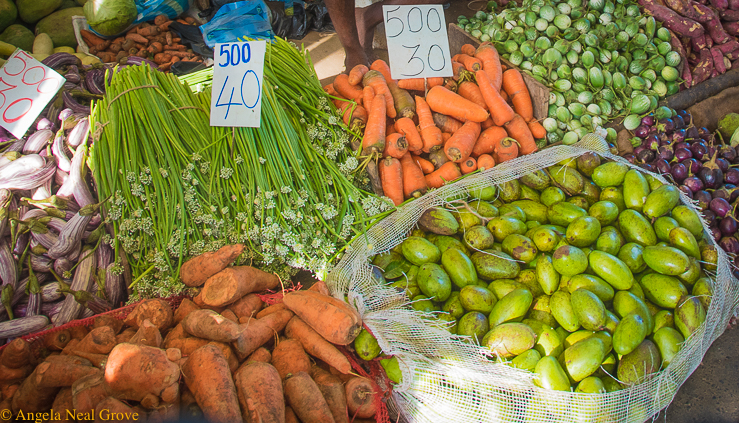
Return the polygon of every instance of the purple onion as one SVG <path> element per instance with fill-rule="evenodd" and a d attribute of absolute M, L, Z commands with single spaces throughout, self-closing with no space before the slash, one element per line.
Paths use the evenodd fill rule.
<path fill-rule="evenodd" d="M 641 125 L 649 127 L 653 126 L 655 123 L 655 119 L 653 115 L 648 115 L 650 116 L 645 116 L 645 117 L 641 119 Z"/>
<path fill-rule="evenodd" d="M 663 159 L 669 162 L 670 161 L 674 158 L 674 152 L 671 148 L 665 147 L 660 147 L 658 151 L 658 157 L 659 159 Z"/>
<path fill-rule="evenodd" d="M 683 163 L 676 163 L 671 167 L 670 172 L 672 176 L 676 183 L 681 184 L 688 176 L 688 170 L 687 166 Z"/>
<path fill-rule="evenodd" d="M 643 125 L 638 126 L 634 131 L 635 136 L 640 137 L 638 138 L 644 139 L 648 136 L 649 132 L 649 127 L 645 125 L 641 124 Z"/>
<path fill-rule="evenodd" d="M 684 185 L 680 185 L 678 188 L 689 198 L 692 200 L 694 197 L 693 192 L 688 188 Z"/>
<path fill-rule="evenodd" d="M 686 185 L 689 189 L 695 193 L 704 189 L 704 184 L 702 180 L 695 176 L 690 176 L 683 181 L 683 184 Z M 709 196 L 710 198 L 710 193 Z"/>
<path fill-rule="evenodd" d="M 709 227 L 717 227 L 717 217 L 715 213 L 709 209 L 710 210 L 705 210 L 702 212 L 703 216 L 706 221 L 706 222 Z"/>
<path fill-rule="evenodd" d="M 704 143 L 700 142 L 696 142 L 691 145 L 690 149 L 692 153 L 692 157 L 693 157 L 700 161 L 704 160 L 705 157 L 707 153 L 707 147 Z"/>
<path fill-rule="evenodd" d="M 671 118 L 673 121 L 676 130 L 682 129 L 686 127 L 686 125 L 684 120 L 680 115 L 676 115 Z"/>
<path fill-rule="evenodd" d="M 658 173 L 663 174 L 669 174 L 671 170 L 669 163 L 666 160 L 662 159 L 657 159 L 653 164 L 655 167 Z"/>
<path fill-rule="evenodd" d="M 727 184 L 728 183 L 736 185 L 739 185 L 739 169 L 733 168 L 729 168 L 724 175 L 724 180 Z"/>
<path fill-rule="evenodd" d="M 724 217 L 731 212 L 731 205 L 726 199 L 722 198 L 715 198 L 710 201 L 709 207 L 712 211 L 716 213 L 717 217 Z"/>
<path fill-rule="evenodd" d="M 698 130 L 694 127 L 690 127 L 686 129 L 686 139 L 696 139 L 700 137 Z"/>
<path fill-rule="evenodd" d="M 686 137 L 686 130 L 684 129 L 677 129 L 672 135 L 672 142 L 676 143 L 685 141 Z"/>
<path fill-rule="evenodd" d="M 690 159 L 693 157 L 692 151 L 686 148 L 677 148 L 675 151 L 675 157 L 677 161 L 681 162 L 685 160 Z"/>
<path fill-rule="evenodd" d="M 702 164 L 697 160 L 693 158 L 686 160 L 686 166 L 688 166 L 688 169 L 691 174 L 695 174 L 699 172 L 701 168 Z"/>
<path fill-rule="evenodd" d="M 729 215 L 722 219 L 719 224 L 719 228 L 723 235 L 724 236 L 732 236 L 736 233 L 737 229 L 737 221 L 733 216 Z"/>
<path fill-rule="evenodd" d="M 670 118 L 664 118 L 666 119 L 661 119 L 659 120 L 659 124 L 662 129 L 663 132 L 668 135 L 672 134 L 676 128 L 675 127 L 673 120 Z"/>
<path fill-rule="evenodd" d="M 736 238 L 727 236 L 720 239 L 719 246 L 726 252 L 731 254 L 735 254 L 739 253 L 739 242 Z"/>
<path fill-rule="evenodd" d="M 719 242 L 721 240 L 722 236 L 720 229 L 716 226 L 709 228 L 709 230 L 715 242 Z"/>

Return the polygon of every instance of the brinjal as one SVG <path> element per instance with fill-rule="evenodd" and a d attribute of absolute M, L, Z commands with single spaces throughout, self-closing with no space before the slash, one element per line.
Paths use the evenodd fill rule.
<path fill-rule="evenodd" d="M 688 167 L 683 163 L 676 163 L 671 166 L 670 172 L 672 176 L 676 183 L 681 184 L 688 176 Z"/>
<path fill-rule="evenodd" d="M 695 193 L 704 189 L 704 185 L 703 181 L 699 178 L 695 176 L 690 176 L 683 181 L 683 184 L 686 185 L 689 189 Z M 710 193 L 709 196 L 710 198 Z"/>
<path fill-rule="evenodd" d="M 721 220 L 719 224 L 719 228 L 724 236 L 732 236 L 736 233 L 737 229 L 737 220 L 730 214 L 729 214 Z"/>
<path fill-rule="evenodd" d="M 693 157 L 700 161 L 701 160 L 705 157 L 708 151 L 707 147 L 704 143 L 700 142 L 696 142 L 692 144 L 691 143 L 690 150 L 692 153 L 692 157 Z"/>
<path fill-rule="evenodd" d="M 688 169 L 691 174 L 695 174 L 698 173 L 701 167 L 701 162 L 695 159 L 692 158 L 685 161 L 686 166 L 688 166 Z"/>
<path fill-rule="evenodd" d="M 680 129 L 675 131 L 672 135 L 672 142 L 676 143 L 680 142 L 684 142 L 686 138 L 686 130 L 684 129 Z"/>
<path fill-rule="evenodd" d="M 703 166 L 697 174 L 704 183 L 706 188 L 715 189 L 721 186 L 724 182 L 723 173 L 719 166 L 716 162 L 717 156 L 717 152 L 711 160 L 703 164 Z"/>
<path fill-rule="evenodd" d="M 722 198 L 714 198 L 709 202 L 709 207 L 717 216 L 722 218 L 731 212 L 731 205 L 726 199 Z"/>
<path fill-rule="evenodd" d="M 737 156 L 736 151 L 733 147 L 729 146 L 723 146 L 719 151 L 719 153 L 720 157 L 728 161 L 728 162 L 732 162 Z"/>
<path fill-rule="evenodd" d="M 733 237 L 726 236 L 720 239 L 719 244 L 726 252 L 731 254 L 735 254 L 739 253 L 739 240 Z"/>
<path fill-rule="evenodd" d="M 654 165 L 658 173 L 663 174 L 669 174 L 671 169 L 669 164 L 666 160 L 662 159 L 659 159 L 654 162 Z"/>
<path fill-rule="evenodd" d="M 655 119 L 653 115 L 648 115 L 650 116 L 646 116 L 641 119 L 641 125 L 648 127 L 650 127 L 654 125 L 655 123 Z"/>
<path fill-rule="evenodd" d="M 679 115 L 676 115 L 671 118 L 674 124 L 675 130 L 680 130 L 685 128 L 686 124 L 683 118 Z"/>
<path fill-rule="evenodd" d="M 713 211 L 709 210 L 703 210 L 702 213 L 704 218 L 706 222 L 709 227 L 713 227 L 717 226 L 716 215 Z"/>
<path fill-rule="evenodd" d="M 690 159 L 694 156 L 693 155 L 690 149 L 684 148 L 677 148 L 675 151 L 675 159 L 680 162 Z"/>
<path fill-rule="evenodd" d="M 654 150 L 650 149 L 646 148 L 648 149 L 641 150 L 637 155 L 637 159 L 642 162 L 646 164 L 648 164 L 653 161 L 656 157 L 656 154 Z"/>
<path fill-rule="evenodd" d="M 644 125 L 639 125 L 634 131 L 634 135 L 642 139 L 646 139 L 649 134 L 649 127 Z"/>
<path fill-rule="evenodd" d="M 718 226 L 714 226 L 709 228 L 709 232 L 710 232 L 714 241 L 718 243 L 721 238 L 722 238 L 722 234 Z"/>
<path fill-rule="evenodd" d="M 663 132 L 668 135 L 672 134 L 675 130 L 675 126 L 673 120 L 670 118 L 666 118 L 664 119 L 660 119 L 658 124 L 657 127 Z"/>
<path fill-rule="evenodd" d="M 736 185 L 739 185 L 739 169 L 733 168 L 729 168 L 724 175 L 724 180 L 727 184 L 728 183 Z"/>
<path fill-rule="evenodd" d="M 689 198 L 692 200 L 693 198 L 694 200 L 694 195 L 692 191 L 690 189 L 683 185 L 680 185 L 678 188 Z"/>
<path fill-rule="evenodd" d="M 674 157 L 674 151 L 668 146 L 663 146 L 658 149 L 658 159 L 662 159 L 667 161 L 671 161 Z"/>

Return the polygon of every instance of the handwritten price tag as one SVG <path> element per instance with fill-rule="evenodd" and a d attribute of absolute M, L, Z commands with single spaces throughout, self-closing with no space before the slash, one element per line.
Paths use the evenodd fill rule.
<path fill-rule="evenodd" d="M 211 106 L 210 126 L 256 127 L 260 126 L 264 57 L 266 49 L 266 41 L 256 41 L 216 44 Z"/>
<path fill-rule="evenodd" d="M 451 77 L 453 73 L 451 63 L 451 59 L 443 9 L 442 5 L 418 5 L 416 6 L 383 6 L 383 13 L 389 56 L 391 75 L 394 79 L 439 77 Z"/>
<path fill-rule="evenodd" d="M 38 61 L 22 50 L 18 49 L 13 53 L 5 64 L 0 70 L 0 125 L 18 138 L 22 137 L 48 103 L 56 94 L 66 80 L 56 72 Z"/>

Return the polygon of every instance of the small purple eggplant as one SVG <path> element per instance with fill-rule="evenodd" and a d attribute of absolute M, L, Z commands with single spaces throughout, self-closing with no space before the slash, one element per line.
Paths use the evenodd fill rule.
<path fill-rule="evenodd" d="M 709 207 L 717 216 L 723 218 L 732 211 L 731 205 L 726 199 L 722 198 L 713 198 L 710 202 Z"/>
<path fill-rule="evenodd" d="M 736 238 L 727 236 L 720 239 L 719 246 L 726 252 L 731 254 L 735 254 L 739 253 L 739 242 Z"/>
<path fill-rule="evenodd" d="M 720 221 L 719 225 L 719 229 L 721 230 L 723 236 L 727 237 L 732 236 L 736 233 L 738 227 L 737 220 L 730 214 L 724 218 Z"/>
<path fill-rule="evenodd" d="M 663 174 L 669 174 L 671 170 L 671 168 L 669 164 L 666 160 L 662 159 L 657 159 L 653 164 L 655 167 L 658 173 Z"/>
<path fill-rule="evenodd" d="M 676 163 L 671 166 L 670 173 L 677 184 L 681 184 L 688 176 L 688 167 L 683 163 Z"/>
<path fill-rule="evenodd" d="M 703 210 L 702 213 L 704 218 L 706 222 L 709 227 L 717 227 L 718 223 L 717 221 L 717 217 L 715 213 L 709 209 L 710 210 Z"/>
<path fill-rule="evenodd" d="M 739 169 L 733 168 L 729 168 L 724 175 L 724 180 L 727 184 L 728 183 L 736 185 L 739 185 Z"/>
<path fill-rule="evenodd" d="M 634 135 L 642 139 L 646 139 L 649 134 L 649 127 L 643 124 L 639 126 L 634 130 Z"/>
<path fill-rule="evenodd" d="M 695 193 L 704 189 L 704 185 L 703 181 L 699 178 L 695 176 L 690 176 L 683 181 L 683 184 L 686 185 L 689 189 Z M 709 196 L 710 198 L 710 193 Z"/>
<path fill-rule="evenodd" d="M 675 159 L 679 162 L 690 159 L 693 157 L 691 150 L 684 148 L 677 148 L 675 151 Z"/>
<path fill-rule="evenodd" d="M 698 130 L 694 127 L 690 127 L 686 129 L 686 139 L 691 140 L 696 139 L 700 137 Z"/>
<path fill-rule="evenodd" d="M 655 123 L 655 119 L 653 115 L 648 115 L 650 116 L 646 116 L 641 119 L 641 125 L 643 125 L 649 127 L 653 126 Z"/>

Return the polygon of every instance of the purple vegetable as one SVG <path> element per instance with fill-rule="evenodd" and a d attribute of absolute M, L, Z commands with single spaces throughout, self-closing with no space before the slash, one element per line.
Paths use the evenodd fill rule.
<path fill-rule="evenodd" d="M 692 153 L 692 157 L 696 158 L 697 160 L 702 161 L 706 155 L 707 151 L 707 148 L 705 144 L 701 142 L 696 142 L 692 144 L 690 149 Z"/>
<path fill-rule="evenodd" d="M 691 159 L 693 156 L 691 150 L 684 148 L 677 148 L 675 151 L 675 158 L 680 162 L 685 161 L 683 160 Z"/>
<path fill-rule="evenodd" d="M 723 146 L 719 151 L 719 156 L 729 162 L 731 162 L 736 159 L 737 155 L 735 149 L 730 146 Z"/>
<path fill-rule="evenodd" d="M 642 124 L 634 130 L 634 132 L 635 136 L 640 137 L 638 138 L 644 139 L 648 136 L 649 132 L 649 127 Z"/>
<path fill-rule="evenodd" d="M 703 216 L 706 222 L 709 227 L 717 227 L 718 223 L 717 222 L 717 217 L 715 213 L 709 209 L 707 210 L 702 211 Z"/>
<path fill-rule="evenodd" d="M 710 201 L 709 207 L 717 216 L 722 218 L 731 212 L 731 205 L 726 199 L 722 198 L 715 198 Z"/>
<path fill-rule="evenodd" d="M 724 236 L 732 236 L 736 233 L 737 229 L 737 222 L 735 218 L 729 214 L 729 215 L 722 219 L 719 224 L 719 228 Z"/>
<path fill-rule="evenodd" d="M 641 163 L 637 165 L 639 166 L 639 167 L 650 172 L 654 172 L 654 167 L 649 163 Z M 647 151 L 649 151 L 648 149 Z"/>
<path fill-rule="evenodd" d="M 676 115 L 671 118 L 674 124 L 675 130 L 684 129 L 686 126 L 685 122 L 681 116 L 680 115 Z"/>
<path fill-rule="evenodd" d="M 654 125 L 655 123 L 655 119 L 653 115 L 648 115 L 650 116 L 645 116 L 645 117 L 641 119 L 641 125 L 643 126 L 650 127 Z"/>
<path fill-rule="evenodd" d="M 663 174 L 669 174 L 671 169 L 669 164 L 666 160 L 662 159 L 659 159 L 654 162 L 654 165 L 658 173 Z"/>
<path fill-rule="evenodd" d="M 689 198 L 692 200 L 694 197 L 693 193 L 690 189 L 683 185 L 680 185 L 678 188 Z"/>
<path fill-rule="evenodd" d="M 661 159 L 665 160 L 669 162 L 670 161 L 674 158 L 674 152 L 671 148 L 662 146 L 664 147 L 659 147 L 658 154 L 658 158 Z"/>
<path fill-rule="evenodd" d="M 672 176 L 676 183 L 681 184 L 688 176 L 688 171 L 687 166 L 683 163 L 675 163 L 671 168 L 670 172 Z"/>
<path fill-rule="evenodd" d="M 648 149 L 654 150 L 654 151 L 658 150 L 658 149 L 660 145 L 659 138 L 655 135 L 649 135 L 645 140 L 643 145 Z"/>
<path fill-rule="evenodd" d="M 711 135 L 712 135 L 709 130 L 705 127 L 699 127 L 698 130 L 699 137 L 703 139 L 703 140 L 707 140 L 710 139 Z"/>
<path fill-rule="evenodd" d="M 688 123 L 693 119 L 688 111 L 683 109 L 684 110 L 680 110 L 676 113 L 684 120 L 685 123 Z"/>
<path fill-rule="evenodd" d="M 631 163 L 635 163 L 636 159 L 635 155 L 632 153 L 627 153 L 622 157 Z"/>
<path fill-rule="evenodd" d="M 717 158 L 716 160 L 716 164 L 722 172 L 723 173 L 729 170 L 730 165 L 728 161 L 722 158 Z"/>
<path fill-rule="evenodd" d="M 693 158 L 686 160 L 686 166 L 688 166 L 688 169 L 691 174 L 695 174 L 699 171 L 701 167 L 701 163 L 697 160 Z"/>
<path fill-rule="evenodd" d="M 656 154 L 654 150 L 650 149 L 644 149 L 637 154 L 637 159 L 642 162 L 646 164 L 650 163 L 651 162 L 656 158 Z"/>
<path fill-rule="evenodd" d="M 704 189 L 704 184 L 702 180 L 695 176 L 690 176 L 683 181 L 683 184 L 689 188 L 689 189 L 695 193 Z"/>
<path fill-rule="evenodd" d="M 728 183 L 736 185 L 739 185 L 739 169 L 733 168 L 729 168 L 724 175 L 724 180 L 727 184 Z"/>
<path fill-rule="evenodd" d="M 722 238 L 722 234 L 718 226 L 714 226 L 709 228 L 709 232 L 710 232 L 714 241 L 718 243 L 721 239 Z"/>
<path fill-rule="evenodd" d="M 686 137 L 686 130 L 684 129 L 677 129 L 672 135 L 672 142 L 676 143 L 685 141 Z"/>
<path fill-rule="evenodd" d="M 696 127 L 690 127 L 686 129 L 686 139 L 696 139 L 700 137 L 699 133 Z"/>
<path fill-rule="evenodd" d="M 675 130 L 675 126 L 673 120 L 669 118 L 664 118 L 666 119 L 660 119 L 659 122 L 658 128 L 660 128 L 665 134 L 670 135 Z"/>
<path fill-rule="evenodd" d="M 727 236 L 720 239 L 719 246 L 726 252 L 731 254 L 735 254 L 739 253 L 739 242 L 736 238 Z"/>
<path fill-rule="evenodd" d="M 674 146 L 675 149 L 683 148 L 687 149 L 691 149 L 690 148 L 691 143 L 685 142 L 677 142 Z"/>

